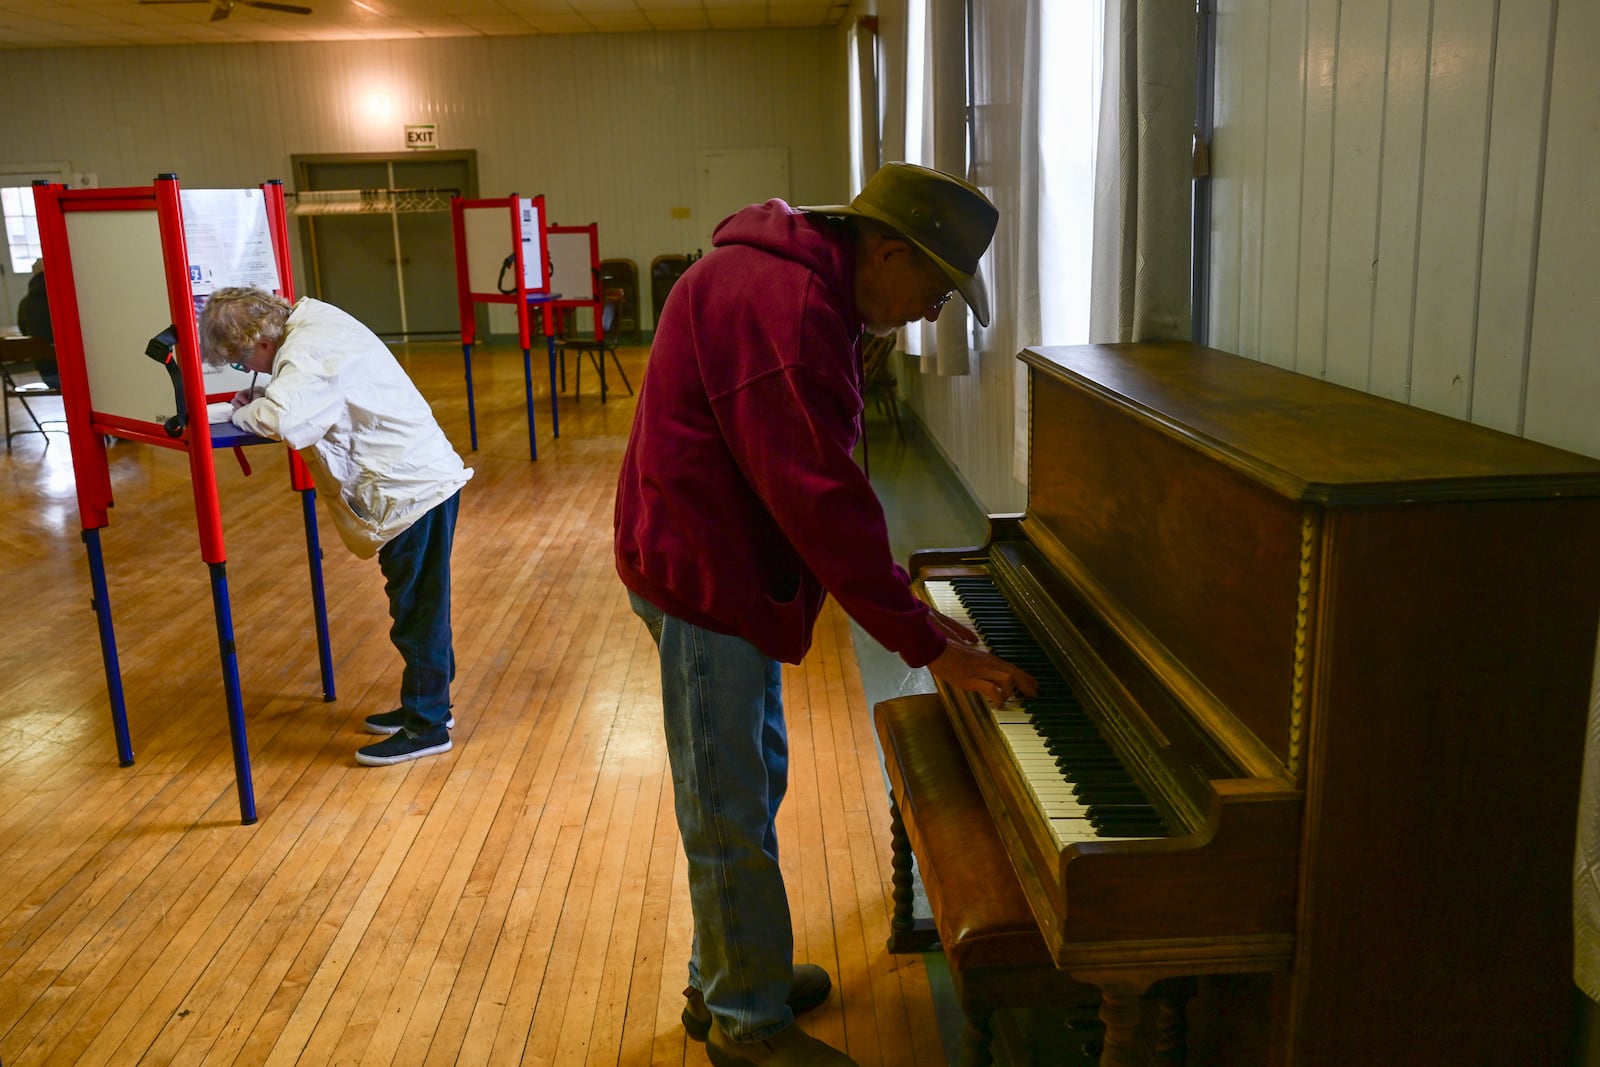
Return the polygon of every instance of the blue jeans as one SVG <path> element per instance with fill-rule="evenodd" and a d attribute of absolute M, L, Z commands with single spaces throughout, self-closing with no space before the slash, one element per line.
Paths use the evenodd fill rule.
<path fill-rule="evenodd" d="M 790 1026 L 794 1017 L 786 1002 L 793 984 L 793 931 L 778 855 L 775 818 L 787 787 L 788 746 L 782 706 L 780 665 L 743 639 L 711 632 L 664 613 L 630 592 L 631 606 L 649 628 L 660 655 L 665 733 L 674 787 L 676 816 L 687 859 L 694 937 L 688 976 L 725 1032 L 737 1041 L 755 1042 Z"/>
<path fill-rule="evenodd" d="M 424 514 L 412 526 L 379 548 L 378 556 L 393 622 L 389 637 L 404 661 L 400 705 L 407 713 L 406 729 L 419 736 L 444 729 L 450 713 L 450 685 L 456 675 L 451 622 L 451 578 L 450 561 L 460 496 L 459 491 Z"/>

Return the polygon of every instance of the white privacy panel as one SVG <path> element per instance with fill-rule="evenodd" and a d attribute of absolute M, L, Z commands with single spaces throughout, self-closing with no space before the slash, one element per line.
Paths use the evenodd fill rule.
<path fill-rule="evenodd" d="M 100 412 L 148 422 L 161 422 L 175 413 L 175 394 L 166 368 L 144 355 L 148 341 L 171 324 L 157 215 L 153 210 L 124 211 L 84 211 L 67 213 L 65 221 L 72 262 L 92 408 Z"/>
<path fill-rule="evenodd" d="M 497 293 L 505 257 L 513 253 L 512 217 L 509 205 L 503 203 L 487 207 L 463 206 L 461 210 L 469 291 L 476 293 Z"/>
<path fill-rule="evenodd" d="M 590 232 L 585 231 L 576 233 L 549 233 L 547 237 L 551 268 L 551 293 L 567 300 L 587 300 L 596 296 L 595 264 L 592 255 Z"/>

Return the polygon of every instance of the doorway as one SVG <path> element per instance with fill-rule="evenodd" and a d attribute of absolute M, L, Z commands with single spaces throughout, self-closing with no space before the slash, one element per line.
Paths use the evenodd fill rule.
<path fill-rule="evenodd" d="M 316 205 L 296 197 L 310 295 L 341 307 L 386 340 L 428 339 L 460 335 L 454 249 L 449 197 L 477 197 L 476 150 L 400 154 L 360 153 L 292 156 L 297 193 L 345 193 Z M 406 191 L 400 196 L 360 196 L 375 190 Z"/>
<path fill-rule="evenodd" d="M 699 186 L 700 254 L 712 247 L 712 231 L 726 216 L 752 204 L 762 203 L 773 197 L 789 200 L 790 193 L 788 149 L 784 147 L 746 149 L 700 149 L 699 154 Z"/>

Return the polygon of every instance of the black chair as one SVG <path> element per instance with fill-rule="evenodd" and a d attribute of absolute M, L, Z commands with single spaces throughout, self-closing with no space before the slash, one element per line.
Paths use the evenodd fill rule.
<path fill-rule="evenodd" d="M 565 355 L 571 351 L 575 357 L 573 393 L 576 399 L 581 389 L 581 370 L 583 357 L 587 356 L 600 377 L 600 401 L 605 404 L 609 390 L 606 378 L 605 360 L 608 354 L 631 396 L 634 391 L 617 354 L 621 333 L 618 323 L 619 312 L 623 297 L 619 290 L 606 290 L 600 315 L 600 338 L 569 335 L 555 339 L 555 345 L 560 357 L 559 374 L 564 387 L 566 374 Z"/>
<path fill-rule="evenodd" d="M 633 260 L 624 258 L 614 258 L 601 260 L 600 280 L 603 292 L 620 291 L 621 301 L 616 325 L 618 333 L 638 341 L 642 335 L 639 314 L 638 270 Z"/>
<path fill-rule="evenodd" d="M 678 254 L 664 254 L 653 258 L 650 269 L 652 296 L 652 328 L 658 325 L 666 298 L 680 276 L 685 272 L 692 261 L 689 256 Z"/>
<path fill-rule="evenodd" d="M 40 377 L 37 370 L 40 365 L 54 365 L 53 347 L 43 338 L 24 336 L 0 338 L 0 382 L 3 386 L 4 400 L 4 423 L 7 451 L 11 452 L 11 441 L 16 436 L 29 433 L 67 433 L 67 425 L 64 419 L 41 419 L 28 401 L 44 397 L 61 397 L 61 389 Z M 12 430 L 10 405 L 13 398 L 21 404 L 33 426 Z"/>
<path fill-rule="evenodd" d="M 863 350 L 863 390 L 864 400 L 873 403 L 879 412 L 890 419 L 897 438 L 903 441 L 904 437 L 897 400 L 897 381 L 887 362 L 896 345 L 896 334 L 884 336 L 870 336 L 865 340 Z"/>

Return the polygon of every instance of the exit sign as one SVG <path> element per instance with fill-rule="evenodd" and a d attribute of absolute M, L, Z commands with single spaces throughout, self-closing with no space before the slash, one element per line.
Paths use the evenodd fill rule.
<path fill-rule="evenodd" d="M 407 149 L 434 149 L 438 147 L 437 128 L 436 124 L 414 125 L 407 124 L 405 128 L 405 140 Z"/>

